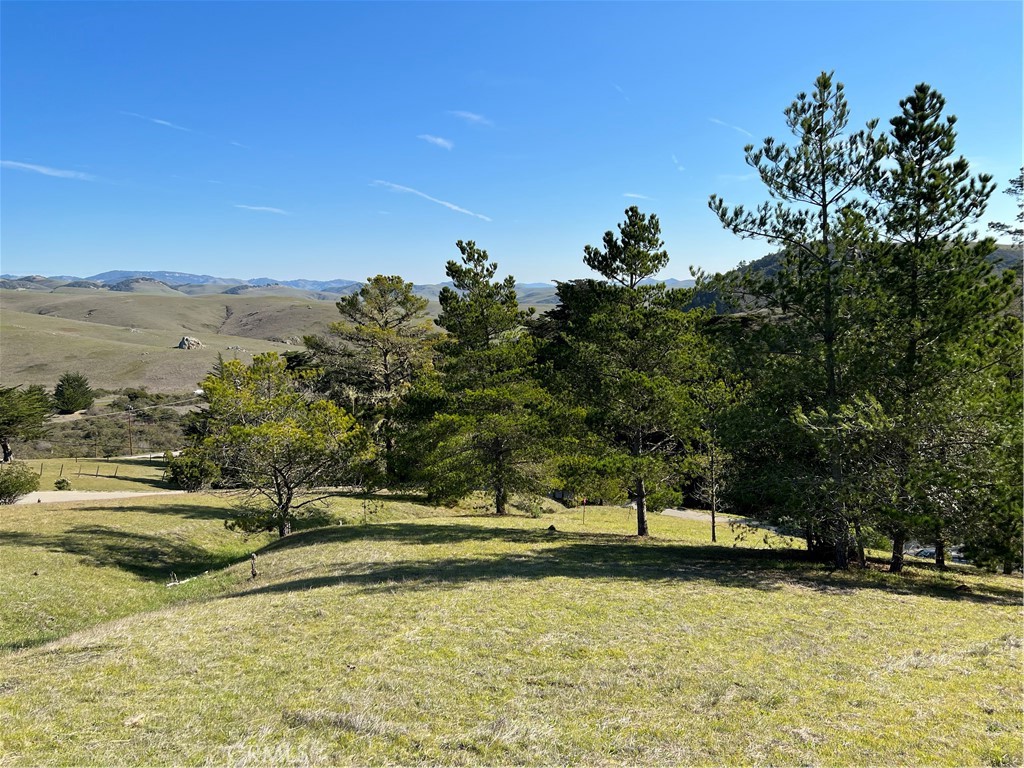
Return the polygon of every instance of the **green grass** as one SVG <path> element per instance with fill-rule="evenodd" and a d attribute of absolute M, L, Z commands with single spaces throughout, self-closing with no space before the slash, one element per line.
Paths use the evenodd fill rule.
<path fill-rule="evenodd" d="M 57 478 L 63 477 L 71 483 L 71 491 L 157 491 L 176 490 L 176 486 L 164 480 L 165 461 L 161 458 L 132 458 L 90 459 L 60 458 L 56 459 L 28 459 L 23 463 L 40 473 L 40 491 L 54 491 Z"/>
<path fill-rule="evenodd" d="M 606 507 L 542 516 L 496 518 L 479 510 L 431 511 L 413 499 L 389 498 L 375 522 L 302 531 L 282 541 L 235 539 L 222 528 L 223 499 L 189 496 L 141 506 L 95 505 L 2 517 L 0 589 L 31 605 L 50 599 L 48 614 L 64 626 L 6 653 L 0 674 L 0 765 L 231 764 L 235 765 L 496 764 L 567 764 L 1004 765 L 1022 762 L 1020 580 L 912 566 L 903 577 L 876 571 L 839 573 L 808 563 L 782 539 L 749 537 L 738 545 L 727 527 L 713 546 L 705 523 L 655 516 L 651 542 L 631 538 L 632 512 Z M 165 588 L 166 568 L 178 563 L 209 572 L 180 587 Z M 259 578 L 250 581 L 248 561 L 212 570 L 258 546 Z M 360 515 L 361 499 L 336 499 L 335 514 Z M 92 601 L 89 616 L 64 621 L 73 604 Z M 30 615 L 12 624 L 28 637 L 38 621 Z"/>

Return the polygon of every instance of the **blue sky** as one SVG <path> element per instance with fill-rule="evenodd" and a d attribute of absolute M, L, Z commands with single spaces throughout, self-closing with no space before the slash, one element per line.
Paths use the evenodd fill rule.
<path fill-rule="evenodd" d="M 631 204 L 659 215 L 671 261 L 663 276 L 685 278 L 690 264 L 720 271 L 771 249 L 727 234 L 706 206 L 712 192 L 733 203 L 754 204 L 767 196 L 743 160 L 743 146 L 770 136 L 787 139 L 782 110 L 825 69 L 845 84 L 855 126 L 877 116 L 883 128 L 916 83 L 926 81 L 943 93 L 958 120 L 958 150 L 1003 188 L 1022 163 L 1022 4 L 975 2 L 661 2 L 657 3 L 7 2 L 2 3 L 0 272 L 88 275 L 111 269 L 162 269 L 246 278 L 363 279 L 375 273 L 399 274 L 417 282 L 439 282 L 458 239 L 472 239 L 521 282 L 584 277 L 583 245 L 597 244 Z M 1009 222 L 1015 213 L 1011 198 L 997 192 L 988 217 Z"/>

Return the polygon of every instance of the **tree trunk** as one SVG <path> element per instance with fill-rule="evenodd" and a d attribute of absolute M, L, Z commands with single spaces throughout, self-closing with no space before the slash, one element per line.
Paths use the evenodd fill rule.
<path fill-rule="evenodd" d="M 279 537 L 283 538 L 291 533 L 292 529 L 291 521 L 290 517 L 286 517 L 279 519 L 278 528 Z"/>
<path fill-rule="evenodd" d="M 713 543 L 717 542 L 716 529 L 716 514 L 718 506 L 717 483 L 714 447 L 711 448 L 710 455 L 711 502 L 711 537 Z"/>
<path fill-rule="evenodd" d="M 1013 563 L 1008 560 L 1004 560 L 1002 568 L 1003 575 L 1011 575 L 1013 572 Z"/>
<path fill-rule="evenodd" d="M 841 526 L 837 534 L 837 538 L 835 544 L 835 565 L 836 569 L 845 570 L 849 569 L 849 531 L 845 526 Z"/>
<path fill-rule="evenodd" d="M 945 560 L 945 546 L 944 541 L 940 536 L 935 543 L 935 563 L 940 570 L 946 570 L 947 568 Z"/>
<path fill-rule="evenodd" d="M 495 500 L 496 514 L 502 516 L 507 514 L 507 492 L 503 485 L 499 485 L 495 490 Z"/>
<path fill-rule="evenodd" d="M 904 563 L 904 555 L 903 553 L 906 542 L 906 538 L 904 533 L 901 531 L 893 535 L 892 540 L 893 540 L 892 553 L 890 564 L 889 571 L 893 573 L 901 573 Z"/>
<path fill-rule="evenodd" d="M 858 561 L 860 567 L 863 569 L 867 568 L 866 562 L 866 558 L 860 521 L 856 520 L 854 524 L 856 540 Z"/>
<path fill-rule="evenodd" d="M 637 532 L 638 536 L 645 537 L 649 535 L 646 513 L 646 488 L 644 479 L 639 479 L 636 488 Z"/>

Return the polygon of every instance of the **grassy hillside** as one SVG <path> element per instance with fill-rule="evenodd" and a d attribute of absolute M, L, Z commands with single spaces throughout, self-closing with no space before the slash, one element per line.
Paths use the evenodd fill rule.
<path fill-rule="evenodd" d="M 807 564 L 781 540 L 709 543 L 706 524 L 655 516 L 650 543 L 626 536 L 632 513 L 612 508 L 569 511 L 535 519 L 437 511 L 399 500 L 386 516 L 442 515 L 306 530 L 282 542 L 235 537 L 222 529 L 223 499 L 189 496 L 154 503 L 18 507 L 0 517 L 0 589 L 4 589 L 0 677 L 0 764 L 314 764 L 853 764 L 1008 765 L 1022 762 L 1020 580 L 913 568 L 902 578 L 878 572 L 840 574 Z M 164 587 L 170 570 L 198 577 L 179 587 Z M 259 578 L 250 580 L 247 552 L 259 548 Z"/>
<path fill-rule="evenodd" d="M 338 317 L 334 303 L 297 301 L 276 297 L 209 296 L 205 297 L 168 296 L 69 289 L 60 293 L 0 290 L 0 355 L 3 361 L 0 379 L 5 386 L 33 383 L 52 385 L 65 370 L 79 370 L 88 377 L 92 386 L 113 389 L 129 386 L 144 386 L 154 392 L 174 392 L 191 389 L 206 375 L 219 353 L 248 361 L 253 353 L 273 350 L 283 352 L 299 343 L 303 334 L 320 332 Z M 177 342 L 186 335 L 198 338 L 206 345 L 203 349 L 186 351 L 176 349 Z"/>

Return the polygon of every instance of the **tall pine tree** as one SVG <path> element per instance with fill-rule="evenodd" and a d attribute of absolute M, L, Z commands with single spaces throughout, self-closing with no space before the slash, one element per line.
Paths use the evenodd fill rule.
<path fill-rule="evenodd" d="M 760 238 L 783 249 L 778 271 L 770 275 L 744 271 L 732 287 L 742 294 L 746 309 L 760 311 L 763 323 L 758 324 L 764 343 L 759 369 L 762 374 L 775 370 L 790 383 L 784 391 L 775 387 L 781 376 L 761 380 L 780 400 L 761 412 L 770 422 L 779 409 L 790 416 L 790 426 L 762 424 L 770 441 L 790 432 L 785 462 L 808 492 L 773 501 L 777 511 L 803 518 L 810 539 L 830 542 L 837 567 L 848 566 L 849 532 L 853 516 L 848 508 L 851 497 L 844 467 L 847 420 L 840 418 L 841 409 L 853 402 L 846 375 L 855 365 L 848 354 L 856 297 L 850 289 L 865 238 L 865 207 L 861 193 L 884 154 L 884 144 L 874 137 L 875 120 L 862 131 L 848 133 L 849 111 L 842 84 L 834 82 L 832 74 L 822 72 L 810 94 L 801 93 L 785 111 L 787 125 L 797 141 L 791 146 L 767 138 L 760 149 L 746 146 L 746 162 L 757 171 L 772 200 L 749 212 L 742 206 L 731 208 L 714 194 L 708 203 L 725 227 L 742 238 Z M 810 420 L 791 417 L 820 410 L 824 419 Z"/>

